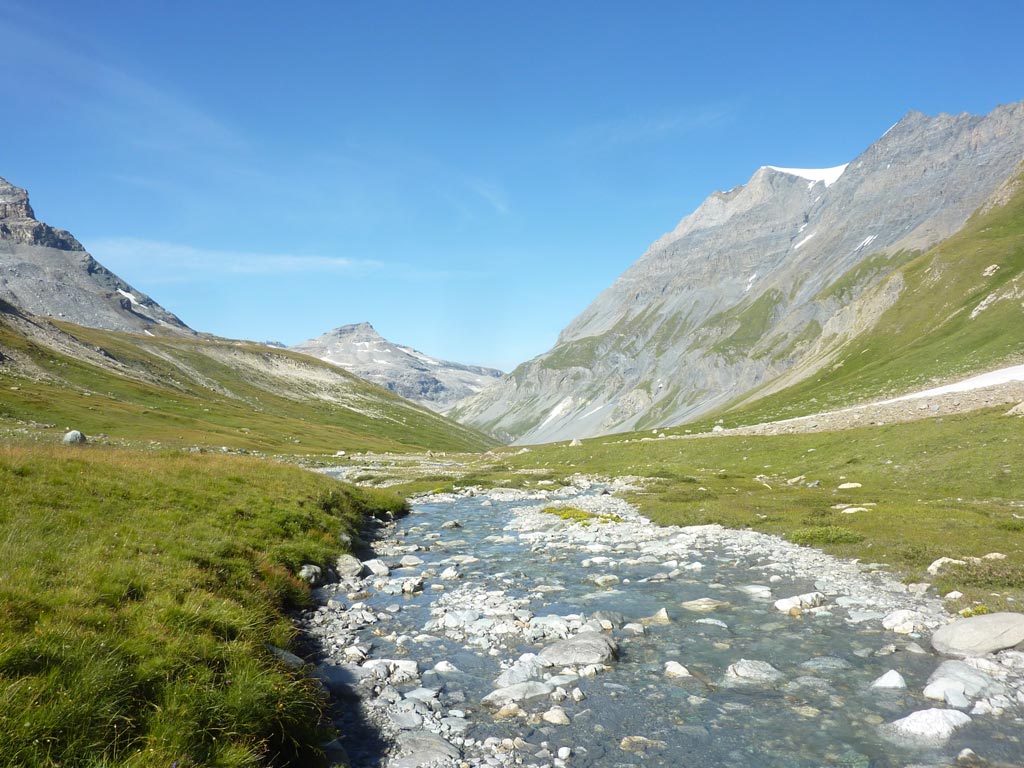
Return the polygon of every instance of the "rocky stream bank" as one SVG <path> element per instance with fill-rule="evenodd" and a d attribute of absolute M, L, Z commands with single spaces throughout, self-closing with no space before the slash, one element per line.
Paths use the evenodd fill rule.
<path fill-rule="evenodd" d="M 331 747 L 336 763 L 394 768 L 534 766 L 554 768 L 663 765 L 900 767 L 905 766 L 1024 765 L 1024 651 L 1024 614 L 999 614 L 955 622 L 925 585 L 903 585 L 878 566 L 841 560 L 764 534 L 713 527 L 656 527 L 609 491 L 622 489 L 629 481 L 603 483 L 581 477 L 571 486 L 551 491 L 471 490 L 416 499 L 412 514 L 377 531 L 371 559 L 340 558 L 332 584 L 310 569 L 317 607 L 301 616 L 301 628 L 319 649 L 315 673 L 340 703 L 338 724 L 344 737 Z"/>

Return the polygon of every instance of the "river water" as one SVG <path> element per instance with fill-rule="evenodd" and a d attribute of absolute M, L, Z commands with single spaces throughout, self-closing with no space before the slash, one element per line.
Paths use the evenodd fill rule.
<path fill-rule="evenodd" d="M 597 485 L 535 495 L 509 491 L 427 498 L 374 545 L 391 573 L 324 588 L 316 594 L 325 604 L 306 622 L 324 647 L 328 665 L 358 666 L 363 707 L 394 745 L 388 756 L 360 756 L 358 743 L 346 745 L 355 763 L 394 765 L 683 766 L 783 767 L 953 765 L 966 747 L 994 765 L 1024 765 L 1024 697 L 1016 657 L 1003 657 L 990 673 L 994 688 L 960 708 L 975 715 L 947 738 L 897 736 L 889 724 L 914 712 L 948 705 L 922 697 L 922 691 L 942 659 L 927 650 L 930 629 L 947 621 L 938 602 L 910 591 L 878 569 L 845 562 L 756 533 L 727 531 L 714 526 L 686 529 L 656 527 Z M 500 685 L 495 680 L 525 654 L 535 654 L 560 639 L 593 629 L 616 639 L 619 657 L 597 668 L 530 667 L 527 655 L 520 679 L 553 682 L 544 693 L 499 711 L 480 702 Z M 824 604 L 789 613 L 775 608 L 776 600 L 818 591 Z M 580 507 L 597 516 L 586 524 L 568 522 L 542 510 L 553 505 Z M 414 675 L 365 674 L 382 660 L 416 661 Z M 436 753 L 412 737 L 423 732 L 439 734 L 453 749 Z M 892 669 L 902 675 L 906 689 L 876 689 L 871 683 Z M 900 609 L 913 611 L 898 633 L 883 628 L 882 619 Z M 690 676 L 667 677 L 666 662 L 683 664 Z"/>

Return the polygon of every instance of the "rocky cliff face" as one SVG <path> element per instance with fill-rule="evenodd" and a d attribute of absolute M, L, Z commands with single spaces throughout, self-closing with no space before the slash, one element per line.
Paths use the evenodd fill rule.
<path fill-rule="evenodd" d="M 337 365 L 364 379 L 382 386 L 405 398 L 443 414 L 456 401 L 480 392 L 499 378 L 503 372 L 494 369 L 436 360 L 413 349 L 395 344 L 380 336 L 368 322 L 340 327 L 318 337 L 290 348 Z"/>
<path fill-rule="evenodd" d="M 182 321 L 95 261 L 70 233 L 52 227 L 36 219 L 26 191 L 0 178 L 0 298 L 34 314 L 61 319 L 87 326 L 119 331 L 193 333 Z"/>
<path fill-rule="evenodd" d="M 554 349 L 520 366 L 495 386 L 455 406 L 450 415 L 497 436 L 524 444 L 681 423 L 737 398 L 791 370 L 814 371 L 804 358 L 814 348 L 818 366 L 827 362 L 822 343 L 860 332 L 871 319 L 843 310 L 872 291 L 909 255 L 949 237 L 1006 182 L 1024 156 L 1024 102 L 1000 107 L 987 116 L 909 114 L 850 164 L 831 169 L 809 170 L 761 167 L 744 186 L 716 193 L 659 240 L 562 332 Z M 857 303 L 879 312 L 896 297 L 880 291 L 876 301 Z"/>

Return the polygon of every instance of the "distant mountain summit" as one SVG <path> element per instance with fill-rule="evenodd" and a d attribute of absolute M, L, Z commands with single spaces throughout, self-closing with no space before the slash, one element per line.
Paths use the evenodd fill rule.
<path fill-rule="evenodd" d="M 434 359 L 412 348 L 396 344 L 382 337 L 368 322 L 339 327 L 311 340 L 291 347 L 291 349 L 337 365 L 364 379 L 384 387 L 405 398 L 441 413 L 445 412 L 457 401 L 482 391 L 503 375 L 499 370 Z"/>
<path fill-rule="evenodd" d="M 181 320 L 97 262 L 69 232 L 55 228 L 37 220 L 26 191 L 0 178 L 0 299 L 34 314 L 65 320 L 81 325 L 109 330 L 136 332 L 193 333 Z"/>
<path fill-rule="evenodd" d="M 505 440 L 533 443 L 678 424 L 785 381 L 792 383 L 836 363 L 836 349 L 871 326 L 901 295 L 898 267 L 924 250 L 952 236 L 1018 172 L 1024 153 L 1024 104 L 1000 106 L 987 116 L 909 113 L 852 162 L 827 169 L 760 167 L 746 183 L 726 192 L 716 192 L 657 241 L 561 333 L 553 349 L 525 363 L 493 387 L 458 404 L 448 415 Z"/>

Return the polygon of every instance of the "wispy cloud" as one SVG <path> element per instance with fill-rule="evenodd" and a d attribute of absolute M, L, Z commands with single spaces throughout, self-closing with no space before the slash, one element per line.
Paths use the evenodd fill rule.
<path fill-rule="evenodd" d="M 86 246 L 96 259 L 114 271 L 146 284 L 205 283 L 243 277 L 282 277 L 288 275 L 370 277 L 391 281 L 443 283 L 483 277 L 481 273 L 464 269 L 437 269 L 406 263 L 364 258 L 201 248 L 185 244 L 129 237 L 107 237 L 88 240 Z"/>
<path fill-rule="evenodd" d="M 89 242 L 89 249 L 98 260 L 123 270 L 127 266 L 149 272 L 151 282 L 201 282 L 213 277 L 255 275 L 273 275 L 303 273 L 363 273 L 388 269 L 389 265 L 377 260 L 322 256 L 207 249 L 181 244 L 135 238 L 103 238 Z"/>
<path fill-rule="evenodd" d="M 468 177 L 463 177 L 462 180 L 466 187 L 491 206 L 493 210 L 503 216 L 507 216 L 512 213 L 503 190 L 497 185 L 478 178 Z"/>
<path fill-rule="evenodd" d="M 646 115 L 632 115 L 589 123 L 579 127 L 567 136 L 567 144 L 578 148 L 599 149 L 611 149 L 621 145 L 652 143 L 688 133 L 715 127 L 731 120 L 736 110 L 734 106 L 726 104 L 711 104 L 664 114 Z"/>
<path fill-rule="evenodd" d="M 52 19 L 18 4 L 0 0 L 0 64 L 6 71 L 22 73 L 7 84 L 29 98 L 45 99 L 52 105 L 55 101 L 64 109 L 71 109 L 117 140 L 162 152 L 236 149 L 245 145 L 244 139 L 233 128 L 207 110 L 162 84 L 154 83 L 118 68 L 96 52 L 89 52 L 88 41 L 76 40 L 76 30 L 61 28 L 60 19 Z"/>

